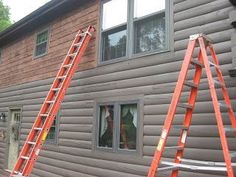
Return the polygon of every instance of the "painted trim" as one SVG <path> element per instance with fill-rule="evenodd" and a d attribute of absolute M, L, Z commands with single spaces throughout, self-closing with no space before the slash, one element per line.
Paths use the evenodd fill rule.
<path fill-rule="evenodd" d="M 125 97 L 123 96 L 119 97 L 101 98 L 95 100 L 94 113 L 95 111 L 94 117 L 93 128 L 94 126 L 92 144 L 93 148 L 92 149 L 93 151 L 98 153 L 102 152 L 111 154 L 116 155 L 131 155 L 137 157 L 141 157 L 142 155 L 143 141 L 143 116 L 144 118 L 143 111 L 144 103 L 143 98 L 144 100 L 143 95 L 135 95 L 131 96 L 127 96 Z M 119 137 L 118 139 L 119 134 L 117 133 L 119 133 L 118 128 L 119 130 L 119 121 L 115 119 L 113 120 L 115 120 L 114 124 L 116 125 L 114 131 L 115 135 L 113 135 L 113 148 L 107 148 L 99 147 L 98 145 L 99 127 L 99 123 L 100 117 L 99 119 L 100 111 L 100 106 L 107 105 L 114 105 L 114 116 L 116 117 L 120 117 L 120 111 L 119 113 L 120 105 L 123 104 L 133 104 L 131 103 L 135 103 L 137 104 L 138 116 L 138 123 L 136 145 L 137 145 L 136 150 L 127 150 L 119 149 L 118 145 Z"/>
<path fill-rule="evenodd" d="M 37 59 L 42 57 L 48 54 L 49 47 L 51 36 L 51 28 L 49 27 L 46 27 L 42 28 L 42 29 L 35 33 L 34 43 L 33 58 L 33 59 Z M 38 35 L 46 31 L 48 32 L 47 43 L 46 48 L 46 52 L 42 54 L 36 56 L 36 49 L 37 45 L 36 44 Z"/>
<path fill-rule="evenodd" d="M 19 129 L 19 135 L 18 133 L 19 139 L 18 154 L 18 156 L 20 152 L 21 136 L 21 130 L 23 115 L 23 107 L 21 106 L 13 106 L 8 108 L 7 124 L 6 129 L 6 144 L 7 144 L 5 156 L 5 162 L 4 167 L 6 172 L 8 169 L 8 163 L 9 151 L 10 135 L 10 129 L 9 131 L 10 122 L 9 120 L 11 117 L 12 112 L 18 110 L 19 110 L 21 115 L 20 119 L 21 117 L 19 124 L 20 122 Z"/>
<path fill-rule="evenodd" d="M 126 60 L 134 59 L 151 55 L 164 53 L 174 51 L 174 39 L 173 35 L 174 35 L 173 29 L 174 31 L 173 24 L 173 2 L 169 0 L 166 0 L 166 7 L 165 11 L 166 25 L 166 48 L 162 50 L 156 50 L 152 51 L 142 52 L 135 54 L 133 51 L 134 46 L 133 42 L 134 38 L 133 34 L 134 32 L 134 27 L 133 23 L 138 20 L 147 18 L 146 17 L 146 16 L 142 18 L 134 19 L 132 15 L 133 13 L 134 15 L 134 10 L 133 3 L 134 5 L 134 0 L 129 0 L 128 3 L 127 32 L 126 55 L 126 56 L 119 58 L 109 60 L 105 61 L 102 61 L 103 57 L 102 51 L 103 43 L 103 33 L 109 30 L 116 28 L 116 26 L 111 28 L 104 31 L 102 29 L 103 17 L 102 19 L 103 13 L 103 4 L 109 1 L 110 0 L 102 0 L 100 4 L 100 12 L 99 35 L 100 41 L 98 51 L 98 66 L 106 64 L 110 64 Z M 160 13 L 160 11 L 159 11 L 155 13 L 154 14 L 153 12 L 154 16 Z M 150 17 L 150 15 L 147 16 Z"/>

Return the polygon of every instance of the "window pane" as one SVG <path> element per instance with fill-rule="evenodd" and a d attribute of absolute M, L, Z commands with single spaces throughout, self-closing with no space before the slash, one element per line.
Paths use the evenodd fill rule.
<path fill-rule="evenodd" d="M 137 123 L 137 116 L 138 118 L 137 111 L 137 104 L 127 104 L 125 105 L 121 105 L 121 109 L 120 116 L 121 120 L 120 121 L 120 146 L 119 144 L 120 149 L 127 149 L 134 150 L 136 149 Z"/>
<path fill-rule="evenodd" d="M 37 35 L 37 44 L 47 41 L 48 37 L 48 31 L 45 31 Z"/>
<path fill-rule="evenodd" d="M 150 17 L 146 19 L 135 22 L 134 26 L 135 30 L 134 43 L 134 53 L 138 53 L 143 52 L 157 50 L 162 50 L 166 48 L 166 40 L 165 35 L 166 37 L 165 22 L 165 14 L 163 13 L 158 15 Z"/>
<path fill-rule="evenodd" d="M 113 134 L 114 128 L 113 124 L 114 116 L 114 107 L 110 105 L 105 105 L 107 106 L 100 106 L 99 124 L 99 142 L 98 142 L 100 147 L 107 147 L 112 148 L 113 146 Z"/>
<path fill-rule="evenodd" d="M 126 27 L 121 27 L 123 28 L 116 29 L 109 32 L 107 32 L 103 34 L 103 61 L 105 61 L 126 56 Z"/>
<path fill-rule="evenodd" d="M 36 56 L 38 56 L 46 53 L 47 47 L 47 42 L 40 44 L 36 46 L 35 55 Z"/>
<path fill-rule="evenodd" d="M 103 30 L 106 29 L 116 26 L 123 23 L 127 22 L 127 4 L 128 4 L 127 0 L 112 0 L 105 3 L 103 5 L 103 24 L 102 26 Z"/>
<path fill-rule="evenodd" d="M 135 0 L 134 7 L 134 17 L 137 18 L 151 14 L 159 11 L 165 9 L 165 0 Z"/>
<path fill-rule="evenodd" d="M 49 131 L 47 136 L 47 140 L 51 141 L 49 140 L 55 140 L 56 138 L 56 119 L 54 119 L 53 123 Z"/>

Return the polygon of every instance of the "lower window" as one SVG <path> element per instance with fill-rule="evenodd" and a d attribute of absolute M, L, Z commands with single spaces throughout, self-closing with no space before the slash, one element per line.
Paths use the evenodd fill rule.
<path fill-rule="evenodd" d="M 113 104 L 100 105 L 99 107 L 98 124 L 98 139 L 97 144 L 98 148 L 102 148 L 109 149 L 113 151 L 117 151 L 128 150 L 135 151 L 137 150 L 138 124 L 139 119 L 138 112 L 138 107 L 137 103 L 115 103 Z"/>
<path fill-rule="evenodd" d="M 46 139 L 46 143 L 52 144 L 56 144 L 57 142 L 57 140 L 58 136 L 57 138 L 59 126 L 59 117 L 60 119 L 59 113 L 54 120 L 52 126 L 51 126 Z"/>

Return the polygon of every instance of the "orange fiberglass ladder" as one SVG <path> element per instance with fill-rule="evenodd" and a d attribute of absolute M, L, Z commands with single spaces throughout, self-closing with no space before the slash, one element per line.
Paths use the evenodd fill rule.
<path fill-rule="evenodd" d="M 47 135 L 54 120 L 60 107 L 62 101 L 65 95 L 66 91 L 79 64 L 82 56 L 86 49 L 92 36 L 91 33 L 95 31 L 94 27 L 89 26 L 85 32 L 79 30 L 65 58 L 61 66 L 44 102 L 43 103 L 40 111 L 26 140 L 19 155 L 18 160 L 10 176 L 11 177 L 28 177 L 30 174 L 36 161 L 43 144 L 46 139 Z"/>
<path fill-rule="evenodd" d="M 236 156 L 236 153 L 229 152 L 228 144 L 226 136 L 226 132 L 229 131 L 236 135 L 236 118 L 232 108 L 231 102 L 229 96 L 219 64 L 215 51 L 209 39 L 202 34 L 191 35 L 180 73 L 177 83 L 167 115 L 159 142 L 159 143 L 155 151 L 154 157 L 149 170 L 148 177 L 155 177 L 157 172 L 164 172 L 166 177 L 168 176 L 173 177 L 178 177 L 180 169 L 183 169 L 197 171 L 221 171 L 221 173 L 227 173 L 227 177 L 234 177 L 233 167 L 236 164 L 231 162 L 232 158 Z M 214 110 L 221 143 L 225 162 L 218 162 L 202 161 L 183 158 L 185 145 L 191 122 L 196 100 L 199 85 L 203 69 L 204 66 L 205 68 Z M 176 130 L 174 129 L 180 130 L 180 136 L 177 146 L 170 147 L 166 147 L 167 139 L 171 130 Z M 184 119 L 182 125 L 172 125 L 176 113 L 177 107 L 180 107 L 186 109 Z M 165 150 L 169 149 L 174 149 L 176 152 L 174 162 L 166 161 L 160 161 Z M 190 92 L 187 103 L 180 103 L 181 93 L 183 92 L 184 86 L 190 87 Z M 222 119 L 221 108 L 226 109 L 228 113 L 231 124 L 231 126 L 226 128 Z M 192 81 L 186 80 L 189 68 L 192 64 L 195 69 L 195 72 Z M 197 59 L 193 59 L 193 54 L 197 46 L 201 46 L 200 47 Z M 219 89 L 220 90 L 224 99 L 224 103 L 220 102 L 217 95 Z M 217 77 L 214 79 L 211 69 L 212 67 L 215 71 Z M 207 52 L 209 51 L 211 57 L 208 57 Z M 166 176 L 166 172 L 171 173 Z M 159 168 L 160 163 L 163 167 Z"/>

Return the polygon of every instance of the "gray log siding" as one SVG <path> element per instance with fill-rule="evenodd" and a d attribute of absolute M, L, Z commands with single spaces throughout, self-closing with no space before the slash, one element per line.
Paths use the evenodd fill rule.
<path fill-rule="evenodd" d="M 59 126 L 58 145 L 45 145 L 42 151 L 33 171 L 32 177 L 42 176 L 43 177 L 91 177 L 95 176 L 108 177 L 140 177 L 146 176 L 154 150 L 156 146 L 176 82 L 190 34 L 202 32 L 207 34 L 212 38 L 216 49 L 234 108 L 236 108 L 236 80 L 229 77 L 228 70 L 232 68 L 231 38 L 234 31 L 229 22 L 229 11 L 233 9 L 228 0 L 174 0 L 174 36 L 171 37 L 174 41 L 174 52 L 169 52 L 130 60 L 107 65 L 101 65 L 94 69 L 84 71 L 76 73 L 61 108 L 61 116 Z M 96 128 L 95 121 L 96 100 L 110 98 L 131 97 L 139 94 L 143 105 L 141 119 L 142 140 L 141 141 L 141 155 L 117 154 L 100 151 L 95 149 L 94 133 Z M 187 148 L 185 152 L 185 158 L 201 160 L 223 161 L 223 157 L 220 148 L 220 143 L 217 130 L 206 78 L 204 73 L 201 85 L 192 124 L 190 131 L 190 136 L 187 141 Z M 18 106 L 22 106 L 23 119 L 22 117 L 20 144 L 22 145 L 28 133 L 54 78 L 42 80 L 0 89 L 0 112 L 8 113 L 9 107 Z M 8 174 L 4 171 L 7 148 L 6 140 L 0 143 L 0 176 L 4 177 Z M 182 171 L 180 177 L 221 177 L 225 175 L 215 173 L 204 174 Z M 178 132 L 171 132 L 171 137 L 169 138 L 168 145 L 175 145 L 178 139 Z M 174 124 L 181 124 L 184 114 L 183 110 L 179 110 Z M 230 135 L 229 142 L 231 150 L 236 150 L 236 141 Z M 6 130 L 7 123 L 0 123 L 0 129 Z M 182 101 L 186 100 L 188 90 L 184 91 Z M 166 158 L 173 156 L 173 152 L 164 153 Z M 165 177 L 168 175 L 160 173 L 160 177 Z M 229 124 L 229 120 L 225 120 L 225 124 Z M 223 117 L 228 114 L 224 113 Z"/>

